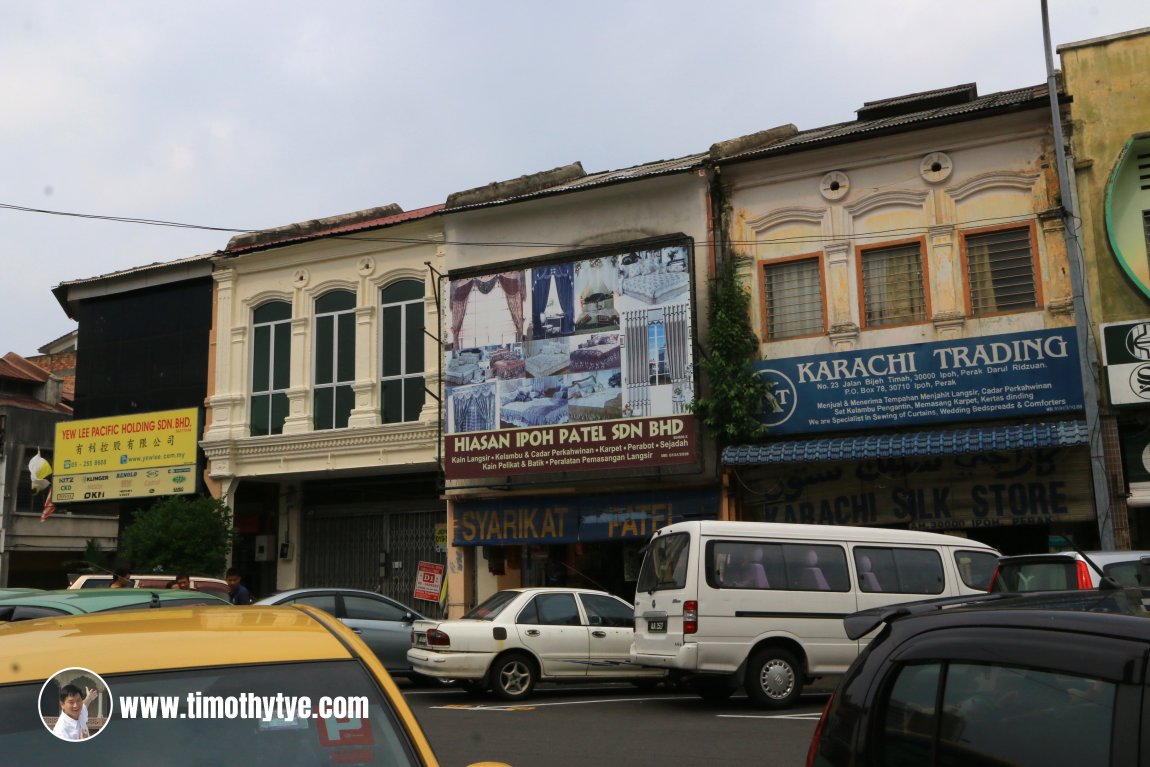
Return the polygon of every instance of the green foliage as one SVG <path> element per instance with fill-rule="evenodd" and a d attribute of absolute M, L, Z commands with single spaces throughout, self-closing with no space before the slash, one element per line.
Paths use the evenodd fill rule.
<path fill-rule="evenodd" d="M 166 499 L 147 509 L 134 512 L 132 523 L 123 532 L 122 549 L 136 571 L 161 571 L 171 573 L 184 572 L 207 575 L 215 575 L 223 572 L 233 535 L 231 510 L 221 501 L 207 497 L 190 498 L 175 496 Z"/>
<path fill-rule="evenodd" d="M 86 540 L 85 548 L 82 556 L 82 560 L 93 564 L 101 568 L 108 569 L 110 557 L 108 552 L 103 551 L 98 539 L 91 538 Z"/>
<path fill-rule="evenodd" d="M 721 259 L 716 277 L 710 288 L 708 336 L 699 365 L 709 384 L 709 394 L 695 399 L 693 410 L 716 437 L 721 445 L 758 441 L 766 436 L 767 428 L 757 419 L 770 386 L 753 370 L 751 362 L 757 357 L 758 343 L 749 321 L 751 299 L 749 291 L 740 278 L 735 257 Z"/>

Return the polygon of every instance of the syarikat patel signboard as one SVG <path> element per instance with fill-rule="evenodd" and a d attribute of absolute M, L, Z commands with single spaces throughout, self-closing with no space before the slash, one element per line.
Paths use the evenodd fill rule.
<path fill-rule="evenodd" d="M 698 421 L 692 414 L 598 423 L 562 425 L 544 428 L 452 435 L 446 438 L 445 471 L 450 478 L 481 478 L 503 475 L 634 468 L 655 465 L 688 464 L 697 461 Z"/>

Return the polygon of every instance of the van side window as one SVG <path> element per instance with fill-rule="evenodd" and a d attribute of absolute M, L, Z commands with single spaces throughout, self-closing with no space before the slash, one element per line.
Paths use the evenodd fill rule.
<path fill-rule="evenodd" d="M 783 576 L 781 548 L 778 544 L 766 544 L 725 541 L 711 543 L 707 552 L 708 568 L 707 581 L 713 588 L 756 589 L 783 588 L 786 580 Z M 769 573 L 774 570 L 776 587 L 772 582 Z"/>
<path fill-rule="evenodd" d="M 851 589 L 844 550 L 840 546 L 804 544 L 784 544 L 782 548 L 787 575 L 787 588 L 792 590 L 845 592 Z"/>
<path fill-rule="evenodd" d="M 886 547 L 855 547 L 854 559 L 860 591 L 867 593 L 892 593 L 933 595 L 942 593 L 944 589 L 944 576 L 941 558 L 936 550 Z"/>

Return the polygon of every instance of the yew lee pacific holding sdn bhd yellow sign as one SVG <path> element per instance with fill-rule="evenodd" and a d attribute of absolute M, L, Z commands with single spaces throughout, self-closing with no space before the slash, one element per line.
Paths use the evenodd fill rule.
<path fill-rule="evenodd" d="M 198 410 L 192 408 L 59 423 L 56 425 L 54 458 L 55 500 L 69 502 L 194 493 L 198 426 Z"/>

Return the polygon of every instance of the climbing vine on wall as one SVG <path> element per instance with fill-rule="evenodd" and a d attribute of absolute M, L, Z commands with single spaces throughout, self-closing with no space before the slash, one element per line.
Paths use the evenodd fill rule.
<path fill-rule="evenodd" d="M 720 261 L 715 279 L 711 285 L 708 311 L 709 329 L 699 365 L 709 385 L 704 396 L 697 397 L 693 406 L 694 411 L 722 445 L 757 441 L 766 436 L 767 428 L 757 419 L 770 386 L 753 370 L 752 363 L 758 355 L 758 342 L 750 324 L 751 296 L 739 273 L 739 264 L 746 260 L 729 255 Z"/>

